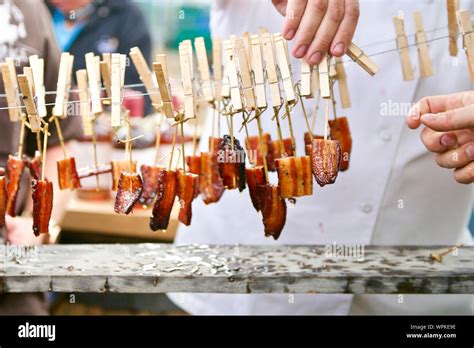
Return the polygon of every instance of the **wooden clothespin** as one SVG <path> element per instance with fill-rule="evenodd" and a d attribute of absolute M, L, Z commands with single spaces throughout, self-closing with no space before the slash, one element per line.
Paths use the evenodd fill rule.
<path fill-rule="evenodd" d="M 244 38 L 237 38 L 234 42 L 234 51 L 237 57 L 240 75 L 242 88 L 242 93 L 244 98 L 246 110 L 255 110 L 256 104 L 254 91 L 249 61 L 247 58 L 247 53 L 245 47 Z"/>
<path fill-rule="evenodd" d="M 266 92 L 264 71 L 263 66 L 263 61 L 261 49 L 260 37 L 257 35 L 251 35 L 251 60 L 252 68 L 254 79 L 255 89 L 256 103 L 258 108 L 263 108 L 267 107 Z"/>
<path fill-rule="evenodd" d="M 355 62 L 372 76 L 376 74 L 378 70 L 378 66 L 365 54 L 365 52 L 352 42 L 351 42 L 347 50 L 346 54 Z"/>
<path fill-rule="evenodd" d="M 242 100 L 240 90 L 240 86 L 237 72 L 236 59 L 233 45 L 232 40 L 224 40 L 224 50 L 228 75 L 228 78 L 230 90 L 230 96 L 234 112 L 242 111 L 243 107 L 242 104 Z"/>
<path fill-rule="evenodd" d="M 251 40 L 252 34 L 249 32 L 244 32 L 242 36 L 244 43 L 245 50 L 247 57 L 248 65 L 250 70 L 252 66 L 252 59 L 251 48 L 252 44 Z"/>
<path fill-rule="evenodd" d="M 102 56 L 102 60 L 100 63 L 100 69 L 103 82 L 106 90 L 106 94 L 108 98 L 111 98 L 111 54 L 109 53 L 104 53 Z"/>
<path fill-rule="evenodd" d="M 18 85 L 16 71 L 14 62 L 12 58 L 6 58 L 4 63 L 0 64 L 1 68 L 2 76 L 7 100 L 9 116 L 11 122 L 17 122 L 21 116 L 21 112 L 19 98 Z"/>
<path fill-rule="evenodd" d="M 18 81 L 21 92 L 23 96 L 23 100 L 26 107 L 26 111 L 27 113 L 31 131 L 35 133 L 39 132 L 41 129 L 41 122 L 39 117 L 37 111 L 34 101 L 32 87 L 28 78 L 25 74 L 20 74 L 22 75 L 18 75 Z"/>
<path fill-rule="evenodd" d="M 329 76 L 332 80 L 336 80 L 337 78 L 336 62 L 335 57 L 331 57 L 329 61 Z"/>
<path fill-rule="evenodd" d="M 169 77 L 166 56 L 166 54 L 156 54 L 156 62 L 160 63 L 162 65 L 164 77 L 168 84 L 169 87 Z"/>
<path fill-rule="evenodd" d="M 283 85 L 283 89 L 285 93 L 286 101 L 291 104 L 295 104 L 296 100 L 292 79 L 291 66 L 289 61 L 289 57 L 287 45 L 281 34 L 278 33 L 273 35 L 278 67 L 279 69 Z"/>
<path fill-rule="evenodd" d="M 274 53 L 272 36 L 261 27 L 261 39 L 263 50 L 263 55 L 265 63 L 266 68 L 267 78 L 269 85 L 270 92 L 272 104 L 273 107 L 281 107 L 281 96 L 278 77 L 277 73 Z"/>
<path fill-rule="evenodd" d="M 214 37 L 212 40 L 213 64 L 213 73 L 214 87 L 215 97 L 217 101 L 221 101 L 222 97 L 223 81 L 222 55 L 222 40 L 218 37 Z"/>
<path fill-rule="evenodd" d="M 212 103 L 214 100 L 211 78 L 208 60 L 206 47 L 205 46 L 204 37 L 197 37 L 194 42 L 197 58 L 198 64 L 201 80 L 201 86 L 204 98 L 208 103 Z"/>
<path fill-rule="evenodd" d="M 68 87 L 67 89 L 68 81 L 68 76 L 70 62 L 69 58 L 70 56 L 68 52 L 65 52 L 61 54 L 57 85 L 55 104 L 53 111 L 53 116 L 61 118 L 65 116 L 64 114 L 65 106 L 65 102 L 67 99 Z"/>
<path fill-rule="evenodd" d="M 100 75 L 97 74 L 96 61 L 93 53 L 87 53 L 85 56 L 86 66 L 88 77 L 88 81 L 92 106 L 91 106 L 93 114 L 98 114 L 102 112 L 102 106 L 100 92 Z"/>
<path fill-rule="evenodd" d="M 76 77 L 78 86 L 78 90 L 80 103 L 80 109 L 82 120 L 83 127 L 83 131 L 85 136 L 92 136 L 93 132 L 92 119 L 88 89 L 87 72 L 84 68 L 80 70 L 76 71 Z"/>
<path fill-rule="evenodd" d="M 398 48 L 400 55 L 403 77 L 405 81 L 414 80 L 414 70 L 410 58 L 409 45 L 404 26 L 404 19 L 398 16 L 393 17 L 393 22 L 397 36 L 396 40 Z"/>
<path fill-rule="evenodd" d="M 301 87 L 300 91 L 301 95 L 307 98 L 312 98 L 313 96 L 313 77 L 312 66 L 310 66 L 303 58 L 301 61 Z"/>
<path fill-rule="evenodd" d="M 147 92 L 148 93 L 153 105 L 157 108 L 161 107 L 162 102 L 159 94 L 158 93 L 157 85 L 150 70 L 144 57 L 141 51 L 138 47 L 133 47 L 130 51 L 130 56 L 139 74 L 140 78 L 144 85 Z"/>
<path fill-rule="evenodd" d="M 448 25 L 449 39 L 449 51 L 451 56 L 457 56 L 458 52 L 457 39 L 458 32 L 458 28 L 456 16 L 456 13 L 459 9 L 459 0 L 447 0 Z"/>
<path fill-rule="evenodd" d="M 474 80 L 474 37 L 473 28 L 471 20 L 471 15 L 469 10 L 461 10 L 457 12 L 457 18 L 461 32 L 463 36 L 463 48 L 465 52 L 468 64 L 469 71 L 472 83 Z"/>
<path fill-rule="evenodd" d="M 319 64 L 318 68 L 319 72 L 319 79 L 320 85 L 321 97 L 325 99 L 331 98 L 330 78 L 329 73 L 329 68 L 330 60 L 327 54 L 323 57 L 323 58 Z"/>
<path fill-rule="evenodd" d="M 337 72 L 337 78 L 340 96 L 340 100 L 341 108 L 350 108 L 351 106 L 351 102 L 348 88 L 346 70 L 345 72 L 344 64 L 342 58 L 336 58 L 335 61 L 335 68 Z"/>
<path fill-rule="evenodd" d="M 168 80 L 168 75 L 166 62 L 165 55 L 160 55 L 159 62 L 154 62 L 153 66 L 161 96 L 163 102 L 163 106 L 162 106 L 164 114 L 169 118 L 174 118 L 174 114 L 173 107 L 172 98 L 169 81 Z"/>
<path fill-rule="evenodd" d="M 113 128 L 121 126 L 122 106 L 123 91 L 122 66 L 122 59 L 121 54 L 117 53 L 113 53 L 111 57 L 111 125 Z"/>
<path fill-rule="evenodd" d="M 33 78 L 35 89 L 35 95 L 37 103 L 37 109 L 39 117 L 43 117 L 47 116 L 47 111 L 45 103 L 45 98 L 44 75 L 44 60 L 39 58 L 36 54 L 29 57 L 30 66 L 32 70 Z"/>
<path fill-rule="evenodd" d="M 418 49 L 418 58 L 420 69 L 420 77 L 428 77 L 433 75 L 433 71 L 432 64 L 429 51 L 429 47 L 426 34 L 424 30 L 422 14 L 418 11 L 414 11 L 413 16 L 415 25 L 416 35 L 415 33 L 416 42 Z"/>
<path fill-rule="evenodd" d="M 179 51 L 181 72 L 182 83 L 184 95 L 184 113 L 186 118 L 195 118 L 195 98 L 193 85 L 192 46 L 190 52 L 191 40 L 185 40 L 180 43 L 179 47 Z"/>

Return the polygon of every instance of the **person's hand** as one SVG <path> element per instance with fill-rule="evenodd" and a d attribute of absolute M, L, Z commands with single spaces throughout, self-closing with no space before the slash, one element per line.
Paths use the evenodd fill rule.
<path fill-rule="evenodd" d="M 474 182 L 474 91 L 454 94 L 437 96 L 423 98 L 411 109 L 407 118 L 407 123 L 410 128 L 415 129 L 423 124 L 425 127 L 421 133 L 421 140 L 428 150 L 437 154 L 435 159 L 438 165 L 444 168 L 454 169 L 454 179 L 460 183 L 468 184 Z"/>
<path fill-rule="evenodd" d="M 313 65 L 318 64 L 324 56 L 325 53 L 329 53 L 334 56 L 339 57 L 344 55 L 353 37 L 359 16 L 359 5 L 358 0 L 272 0 L 275 7 L 285 18 L 282 33 L 283 37 L 287 40 L 295 40 L 293 55 L 297 58 L 304 58 L 308 64 Z"/>
<path fill-rule="evenodd" d="M 39 245 L 43 244 L 48 243 L 49 236 L 46 234 L 36 237 L 32 230 L 33 222 L 32 218 L 28 217 L 24 217 L 18 216 L 14 218 L 7 215 L 6 218 L 6 242 L 13 245 L 30 246 L 35 245 Z"/>

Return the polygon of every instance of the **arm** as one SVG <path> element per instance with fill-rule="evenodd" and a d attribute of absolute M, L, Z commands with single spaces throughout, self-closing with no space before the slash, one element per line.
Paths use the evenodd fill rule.
<path fill-rule="evenodd" d="M 359 4 L 357 0 L 272 0 L 275 7 L 285 18 L 282 31 L 284 38 L 288 40 L 295 40 L 293 55 L 297 58 L 303 58 L 311 65 L 318 64 L 326 53 L 339 57 L 344 55 L 353 37 L 359 16 Z"/>
<path fill-rule="evenodd" d="M 450 169 L 454 169 L 453 174 L 455 180 L 460 183 L 468 184 L 474 182 L 474 91 L 468 92 L 422 98 L 411 110 L 407 118 L 407 123 L 410 128 L 415 129 L 423 125 L 424 127 L 421 133 L 421 139 L 423 143 L 429 151 L 436 153 L 435 161 L 441 167 Z"/>

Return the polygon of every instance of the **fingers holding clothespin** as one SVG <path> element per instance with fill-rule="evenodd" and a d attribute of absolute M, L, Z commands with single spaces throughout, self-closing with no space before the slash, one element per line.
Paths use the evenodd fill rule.
<path fill-rule="evenodd" d="M 433 71 L 432 64 L 429 51 L 429 47 L 427 37 L 424 28 L 423 24 L 423 20 L 421 12 L 415 11 L 413 15 L 415 26 L 416 33 L 415 35 L 416 43 L 418 50 L 418 58 L 420 69 L 420 77 L 428 77 L 433 75 Z"/>
<path fill-rule="evenodd" d="M 414 80 L 414 70 L 410 58 L 409 46 L 408 41 L 405 30 L 404 23 L 404 18 L 398 16 L 393 17 L 393 22 L 395 29 L 397 37 L 396 38 L 397 46 L 399 51 L 401 62 L 403 77 L 405 81 Z"/>
<path fill-rule="evenodd" d="M 9 57 L 5 59 L 5 63 L 0 63 L 1 70 L 6 96 L 8 107 L 9 117 L 11 122 L 17 122 L 21 117 L 20 101 L 19 94 L 17 76 L 15 66 L 14 59 Z"/>
<path fill-rule="evenodd" d="M 465 52 L 467 60 L 470 76 L 472 81 L 474 82 L 474 35 L 473 28 L 471 20 L 471 15 L 469 10 L 461 10 L 457 12 L 457 20 L 462 34 L 463 40 L 463 48 Z"/>

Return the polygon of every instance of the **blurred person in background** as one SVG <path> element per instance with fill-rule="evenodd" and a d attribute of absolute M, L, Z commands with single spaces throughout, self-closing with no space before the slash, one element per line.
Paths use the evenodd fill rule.
<path fill-rule="evenodd" d="M 55 35 L 62 51 L 71 53 L 75 56 L 73 72 L 85 68 L 85 54 L 91 52 L 99 56 L 105 53 L 119 53 L 128 55 L 132 47 L 138 46 L 149 64 L 151 60 L 151 38 L 145 19 L 139 8 L 131 0 L 45 0 L 51 13 Z M 125 80 L 126 85 L 142 83 L 134 65 L 130 64 L 126 69 Z M 145 103 L 145 115 L 151 111 L 150 102 Z M 144 88 L 138 87 L 134 90 L 145 92 Z"/>
<path fill-rule="evenodd" d="M 352 103 L 351 109 L 337 109 L 338 116 L 348 116 L 354 145 L 351 155 L 349 171 L 339 174 L 336 184 L 323 187 L 315 186 L 313 196 L 299 198 L 294 206 L 288 205 L 286 224 L 278 241 L 264 238 L 261 215 L 253 209 L 249 196 L 236 190 L 226 191 L 218 203 L 206 205 L 199 198 L 193 205 L 193 221 L 190 227 L 179 226 L 175 244 L 278 245 L 282 244 L 341 245 L 469 245 L 473 242 L 467 226 L 472 204 L 472 187 L 460 185 L 453 181 L 449 172 L 440 170 L 419 140 L 420 134 L 409 129 L 405 123 L 406 111 L 393 111 L 388 105 L 393 102 L 400 110 L 425 96 L 451 93 L 472 89 L 464 58 L 454 65 L 448 51 L 448 39 L 429 43 L 435 76 L 421 79 L 418 73 L 413 81 L 403 81 L 392 18 L 403 13 L 408 34 L 416 32 L 411 20 L 413 10 L 423 12 L 426 31 L 444 26 L 445 32 L 430 33 L 429 38 L 447 35 L 447 17 L 446 2 L 397 0 L 393 1 L 360 0 L 360 19 L 353 41 L 369 53 L 390 51 L 375 58 L 380 70 L 373 78 L 354 63 L 345 64 Z M 345 52 L 354 32 L 359 12 L 357 1 L 347 0 L 310 1 L 296 0 L 274 0 L 275 9 L 270 1 L 231 0 L 214 0 L 211 11 L 211 35 L 223 38 L 248 32 L 258 33 L 260 27 L 267 27 L 271 33 L 281 32 L 290 41 L 290 49 L 293 56 L 317 63 L 325 51 L 337 56 Z M 170 294 L 171 299 L 190 314 L 240 314 L 316 314 L 320 315 L 369 314 L 439 314 L 474 314 L 474 295 L 369 295 L 331 294 L 296 294 L 290 298 L 287 294 Z M 303 133 L 307 131 L 301 107 L 297 104 L 292 119 L 295 131 L 298 156 L 304 152 Z M 277 139 L 276 129 L 270 110 L 262 115 L 263 129 Z M 206 140 L 210 134 L 212 118 L 208 117 L 201 138 Z M 474 1 L 461 1 L 461 7 L 474 11 Z M 299 75 L 300 62 L 292 60 L 295 81 Z M 323 134 L 323 115 L 319 112 L 317 134 Z M 306 110 L 314 110 L 315 99 L 305 101 Z M 249 134 L 258 134 L 254 124 L 249 124 Z M 241 144 L 246 143 L 243 134 L 235 134 Z M 207 151 L 207 141 L 201 141 L 200 150 Z M 269 180 L 276 182 L 276 176 L 272 175 Z"/>
<path fill-rule="evenodd" d="M 23 73 L 23 66 L 29 66 L 28 57 L 35 54 L 44 59 L 45 73 L 45 90 L 50 91 L 56 90 L 59 65 L 60 53 L 51 27 L 50 16 L 47 9 L 41 0 L 20 1 L 0 0 L 0 25 L 2 29 L 0 33 L 0 62 L 4 62 L 6 57 L 15 58 L 17 74 Z M 32 203 L 28 169 L 26 169 L 21 181 L 20 190 L 17 201 L 16 218 L 6 216 L 6 228 L 3 234 L 3 242 L 15 245 L 27 246 L 48 243 L 54 243 L 59 231 L 56 223 L 61 220 L 70 195 L 70 191 L 61 191 L 57 183 L 57 172 L 56 161 L 63 158 L 55 126 L 50 126 L 49 131 L 51 135 L 48 140 L 48 148 L 46 158 L 46 176 L 54 185 L 54 196 L 52 217 L 50 225 L 50 234 L 35 237 L 32 230 L 33 223 L 32 214 Z M 40 294 L 6 294 L 0 295 L 0 314 L 48 314 L 46 302 L 44 295 Z M 3 109 L 0 112 L 0 167 L 5 168 L 8 156 L 16 154 L 18 149 L 20 133 L 20 122 L 10 122 L 7 110 Z M 61 121 L 63 135 L 67 146 L 71 145 L 69 141 L 81 136 L 81 118 L 71 116 Z M 36 149 L 36 136 L 27 130 L 24 144 L 25 154 L 32 158 Z M 6 98 L 2 97 L 0 101 L 0 107 L 7 107 Z M 48 95 L 45 103 L 54 103 L 54 96 Z M 4 92 L 3 79 L 0 79 L 0 91 Z"/>

